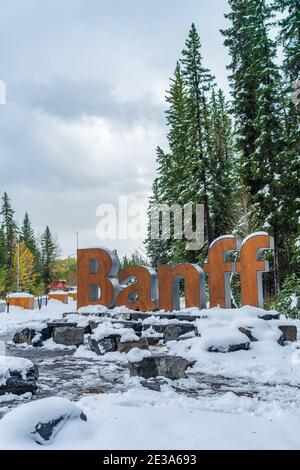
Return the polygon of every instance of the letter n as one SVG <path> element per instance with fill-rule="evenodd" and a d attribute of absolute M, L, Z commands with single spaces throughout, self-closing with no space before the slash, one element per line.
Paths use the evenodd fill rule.
<path fill-rule="evenodd" d="M 174 267 L 167 265 L 162 265 L 158 267 L 159 299 L 159 309 L 170 312 L 176 310 L 180 310 L 180 280 L 184 279 L 185 283 L 185 307 L 188 308 L 194 307 L 201 308 L 205 308 L 205 275 L 203 269 L 196 265 L 184 263 Z"/>

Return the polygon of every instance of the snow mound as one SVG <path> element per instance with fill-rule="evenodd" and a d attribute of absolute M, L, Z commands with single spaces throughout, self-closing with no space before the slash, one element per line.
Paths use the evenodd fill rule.
<path fill-rule="evenodd" d="M 228 328 L 213 328 L 206 330 L 201 341 L 203 349 L 208 350 L 220 352 L 227 352 L 233 349 L 238 346 L 243 345 L 247 345 L 244 349 L 249 349 L 249 342 L 248 338 L 244 334 L 239 331 L 229 327 Z"/>
<path fill-rule="evenodd" d="M 28 403 L 21 405 L 5 415 L 0 422 L 0 441 L 4 443 L 6 441 L 10 442 L 15 441 L 19 444 L 23 442 L 25 447 L 29 442 L 33 440 L 37 443 L 43 445 L 51 444 L 58 433 L 66 423 L 67 421 L 80 418 L 86 421 L 87 417 L 83 414 L 83 410 L 67 399 L 58 397 L 50 397 Z"/>

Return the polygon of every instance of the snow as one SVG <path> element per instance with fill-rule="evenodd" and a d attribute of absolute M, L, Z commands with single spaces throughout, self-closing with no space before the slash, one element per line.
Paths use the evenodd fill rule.
<path fill-rule="evenodd" d="M 121 339 L 120 340 L 121 342 L 132 341 L 138 341 L 139 339 L 132 328 L 125 328 L 120 324 L 116 323 L 112 324 L 109 320 L 103 323 L 100 323 L 98 327 L 93 331 L 92 337 L 96 340 L 100 340 L 108 336 L 113 335 L 120 335 Z"/>
<path fill-rule="evenodd" d="M 158 449 L 300 449 L 299 431 L 300 415 L 296 403 L 286 410 L 279 401 L 270 406 L 263 401 L 246 397 L 239 397 L 229 391 L 221 397 L 192 398 L 180 395 L 169 389 L 168 385 L 164 386 L 162 392 L 154 392 L 137 386 L 124 393 L 115 393 L 84 397 L 77 403 L 87 416 L 87 422 L 78 419 L 67 422 L 47 448 L 52 450 L 67 449 L 125 449 Z M 42 449 L 30 436 L 31 430 L 38 420 L 53 417 L 53 404 L 41 406 L 40 400 L 19 407 L 4 417 L 0 423 L 0 449 Z M 62 405 L 61 412 L 65 409 Z"/>
<path fill-rule="evenodd" d="M 200 335 L 181 341 L 171 341 L 164 346 L 163 353 L 183 357 L 196 363 L 188 372 L 187 378 L 172 382 L 166 378 L 161 385 L 161 393 L 142 387 L 142 378 L 131 376 L 123 366 L 150 356 L 156 347 L 150 350 L 132 349 L 128 354 L 113 352 L 98 356 L 85 344 L 76 349 L 72 358 L 86 358 L 99 366 L 99 373 L 106 367 L 123 367 L 124 391 L 83 396 L 77 403 L 87 415 L 88 421 L 75 420 L 67 422 L 47 448 L 54 449 L 300 449 L 299 427 L 300 423 L 300 340 L 280 346 L 278 340 L 282 333 L 278 326 L 285 325 L 295 325 L 300 333 L 300 320 L 293 320 L 283 317 L 265 322 L 261 317 L 267 313 L 275 316 L 277 312 L 247 306 L 237 309 L 187 309 L 181 312 L 202 317 L 193 321 Z M 29 436 L 35 417 L 50 415 L 55 407 L 44 408 L 36 411 L 31 408 L 23 409 L 27 406 L 20 397 L 20 405 L 0 420 L 0 448 L 9 449 L 19 448 L 37 449 L 41 447 Z M 0 313 L 0 335 L 13 334 L 18 328 L 26 326 L 34 327 L 38 332 L 47 321 L 62 319 L 63 312 L 76 312 L 76 303 L 70 300 L 69 306 L 53 301 L 39 311 L 23 310 L 17 307 L 11 307 L 10 313 Z M 132 329 L 124 328 L 121 323 L 112 323 L 107 315 L 107 308 L 100 306 L 83 308 L 81 314 L 67 315 L 67 321 L 77 321 L 79 326 L 85 326 L 92 317 L 86 318 L 83 313 L 93 313 L 101 323 L 93 333 L 95 338 L 100 339 L 109 334 L 119 334 L 124 341 L 137 337 Z M 199 394 L 194 398 L 188 394 L 176 392 L 176 387 L 193 391 L 197 379 L 205 389 L 207 376 L 220 380 L 224 378 L 246 384 L 246 390 L 258 390 L 257 394 L 238 395 L 226 389 L 216 393 Z M 223 354 L 206 351 L 211 345 L 226 346 L 249 341 L 246 335 L 239 331 L 240 327 L 248 328 L 258 341 L 250 343 L 250 349 Z M 19 369 L 24 374 L 32 364 L 29 360 L 11 357 L 0 357 L 0 380 L 6 380 L 10 367 Z M 148 325 L 165 324 L 167 320 L 153 315 L 143 322 Z M 66 348 L 56 344 L 50 339 L 44 343 L 43 350 Z M 118 308 L 111 311 L 115 320 L 124 309 Z M 150 328 L 143 335 L 163 336 Z M 0 397 L 4 404 L 10 400 L 8 396 Z M 172 323 L 179 322 L 175 318 Z"/>
<path fill-rule="evenodd" d="M 69 304 L 64 304 L 58 301 L 50 299 L 47 306 L 43 306 L 40 311 L 39 309 L 29 310 L 18 307 L 10 306 L 9 313 L 5 312 L 0 312 L 0 335 L 4 335 L 16 330 L 18 327 L 28 323 L 30 321 L 44 322 L 54 320 L 58 320 L 62 318 L 63 313 L 68 312 L 76 311 L 76 302 L 69 298 Z"/>
<path fill-rule="evenodd" d="M 23 379 L 25 379 L 29 369 L 33 367 L 33 363 L 29 360 L 24 358 L 12 357 L 4 356 L 0 356 L 0 386 L 5 385 L 7 380 L 10 376 L 10 371 L 16 371 L 20 373 Z"/>
<path fill-rule="evenodd" d="M 7 295 L 7 298 L 31 298 L 35 297 L 31 294 L 22 292 L 17 292 L 19 293 L 11 293 Z"/>
<path fill-rule="evenodd" d="M 213 328 L 205 331 L 204 335 L 202 339 L 201 344 L 204 350 L 207 350 L 212 347 L 218 347 L 222 351 L 226 352 L 230 348 L 228 347 L 248 342 L 248 338 L 243 334 L 237 330 L 230 328 L 221 328 L 213 329 Z"/>
<path fill-rule="evenodd" d="M 29 444 L 30 445 L 33 439 L 33 435 L 37 426 L 42 423 L 47 423 L 62 417 L 66 420 L 79 418 L 82 412 L 80 408 L 65 398 L 51 397 L 27 403 L 13 410 L 5 415 L 0 422 L 0 439 L 1 445 L 14 441 L 23 443 L 23 445 Z M 53 434 L 56 435 L 61 429 L 65 422 L 63 421 L 55 426 L 55 430 Z M 46 444 L 40 436 L 39 443 Z M 49 442 L 51 443 L 52 438 Z"/>
<path fill-rule="evenodd" d="M 143 360 L 144 358 L 149 357 L 153 354 L 148 350 L 144 350 L 137 348 L 132 348 L 127 355 L 128 360 L 131 362 L 139 362 Z"/>
<path fill-rule="evenodd" d="M 53 291 L 50 291 L 49 294 L 53 294 L 66 295 L 68 294 L 68 292 L 63 290 L 57 290 Z"/>

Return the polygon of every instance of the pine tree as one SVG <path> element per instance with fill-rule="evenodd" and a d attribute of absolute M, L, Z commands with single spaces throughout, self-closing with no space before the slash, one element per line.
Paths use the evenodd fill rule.
<path fill-rule="evenodd" d="M 26 211 L 21 228 L 20 235 L 21 240 L 22 240 L 27 248 L 34 254 L 36 253 L 37 249 L 37 244 L 34 232 L 28 213 Z"/>
<path fill-rule="evenodd" d="M 279 39 L 284 51 L 284 62 L 283 67 L 286 75 L 290 77 L 291 83 L 300 78 L 300 0 L 275 0 L 274 6 L 275 11 L 279 11 L 284 14 L 282 18 L 279 21 L 280 32 Z"/>
<path fill-rule="evenodd" d="M 231 22 L 231 27 L 222 33 L 226 36 L 225 44 L 229 47 L 232 61 L 229 67 L 231 71 L 230 79 L 233 91 L 233 105 L 237 126 L 238 140 L 237 144 L 241 160 L 242 180 L 252 197 L 253 209 L 262 229 L 267 227 L 275 239 L 275 289 L 279 289 L 279 254 L 282 243 L 280 228 L 284 214 L 280 214 L 281 202 L 281 191 L 279 182 L 283 171 L 285 156 L 283 152 L 282 133 L 279 104 L 280 100 L 280 75 L 275 62 L 276 49 L 274 42 L 268 37 L 272 18 L 271 10 L 264 0 L 229 0 L 231 12 L 227 17 Z"/>
<path fill-rule="evenodd" d="M 211 213 L 214 239 L 231 231 L 232 225 L 232 207 L 234 203 L 233 196 L 233 175 L 232 171 L 234 162 L 233 155 L 233 140 L 231 122 L 228 111 L 228 106 L 225 99 L 224 93 L 219 89 L 217 93 L 213 90 L 209 106 L 210 111 L 209 116 L 209 137 L 210 141 L 209 170 L 209 182 L 210 206 Z"/>
<path fill-rule="evenodd" d="M 280 188 L 282 196 L 281 207 L 281 211 L 285 216 L 282 221 L 283 225 L 282 230 L 285 235 L 283 246 L 283 257 L 285 261 L 284 274 L 288 275 L 295 272 L 300 276 L 300 228 L 299 224 L 300 214 L 299 185 L 300 163 L 299 159 L 300 149 L 300 37 L 300 0 L 275 0 L 274 5 L 274 10 L 281 12 L 281 17 L 278 22 L 279 30 L 278 42 L 283 48 L 284 59 L 282 69 L 284 79 L 281 99 L 283 111 L 283 134 L 285 163 L 283 175 L 280 179 Z M 286 225 L 286 219 L 290 222 Z"/>
<path fill-rule="evenodd" d="M 154 206 L 156 206 L 162 203 L 160 195 L 160 191 L 157 177 L 154 181 L 152 188 L 152 194 L 149 199 L 148 216 L 148 233 L 145 242 L 146 251 L 150 261 L 151 267 L 156 267 L 160 264 L 164 264 L 170 261 L 168 255 L 169 241 L 163 240 L 161 238 L 157 239 L 153 238 L 152 233 L 153 228 L 151 224 L 152 220 L 151 214 Z"/>
<path fill-rule="evenodd" d="M 2 198 L 2 206 L 1 213 L 3 220 L 2 225 L 4 232 L 5 237 L 6 255 L 6 283 L 5 290 L 7 291 L 11 289 L 13 282 L 13 257 L 18 235 L 17 225 L 14 219 L 14 211 L 8 196 L 6 192 L 5 192 Z"/>
<path fill-rule="evenodd" d="M 55 262 L 58 252 L 58 246 L 50 231 L 49 227 L 47 226 L 42 236 L 41 241 L 41 256 L 42 276 L 42 280 L 45 286 L 46 290 L 49 284 L 49 283 L 53 281 Z"/>
<path fill-rule="evenodd" d="M 209 142 L 208 135 L 209 131 L 208 106 L 208 96 L 213 84 L 213 78 L 208 69 L 204 68 L 201 52 L 201 43 L 198 33 L 194 24 L 192 24 L 182 55 L 181 63 L 184 80 L 187 92 L 187 150 L 189 160 L 185 178 L 185 184 L 189 191 L 190 200 L 196 204 L 204 204 L 204 208 L 207 240 L 209 244 L 213 239 L 212 227 L 212 223 L 209 205 L 208 180 L 209 156 Z"/>

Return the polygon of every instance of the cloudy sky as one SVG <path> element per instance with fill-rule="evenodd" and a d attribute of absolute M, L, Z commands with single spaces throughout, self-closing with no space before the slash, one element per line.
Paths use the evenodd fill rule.
<path fill-rule="evenodd" d="M 226 24 L 223 15 L 228 8 L 225 0 L 0 0 L 0 79 L 6 83 L 7 103 L 0 106 L 0 139 L 1 193 L 6 190 L 11 198 L 19 221 L 27 210 L 37 231 L 41 232 L 47 223 L 57 236 L 64 256 L 74 253 L 76 246 L 76 234 L 78 230 L 80 248 L 104 243 L 111 248 L 117 247 L 120 255 L 131 252 L 140 244 L 139 240 L 127 240 L 99 241 L 95 230 L 100 218 L 95 215 L 99 204 L 118 204 L 119 196 L 128 196 L 130 204 L 139 203 L 146 204 L 155 172 L 155 149 L 158 144 L 166 149 L 164 114 L 164 95 L 188 33 L 191 23 L 195 22 L 201 36 L 205 63 L 215 75 L 219 86 L 227 91 L 226 68 L 228 58 L 219 29 Z"/>

